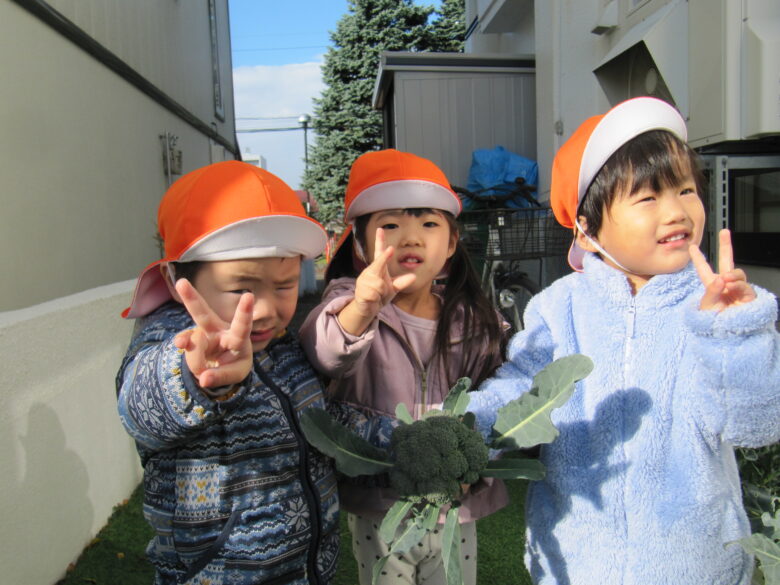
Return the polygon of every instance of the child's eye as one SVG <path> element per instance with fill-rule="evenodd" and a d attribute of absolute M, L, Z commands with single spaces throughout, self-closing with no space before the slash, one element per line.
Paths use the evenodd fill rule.
<path fill-rule="evenodd" d="M 398 224 L 394 223 L 387 223 L 380 226 L 383 230 L 389 230 L 398 228 Z"/>
<path fill-rule="evenodd" d="M 438 222 L 433 220 L 429 220 L 429 221 L 424 222 L 424 226 L 427 227 L 437 227 L 441 224 Z"/>
<path fill-rule="evenodd" d="M 239 295 L 243 294 L 247 292 L 252 292 L 248 289 L 236 289 L 228 291 L 232 294 L 236 294 Z"/>
<path fill-rule="evenodd" d="M 681 190 L 680 194 L 682 195 L 686 195 L 697 194 L 696 190 L 693 188 L 685 188 Z"/>

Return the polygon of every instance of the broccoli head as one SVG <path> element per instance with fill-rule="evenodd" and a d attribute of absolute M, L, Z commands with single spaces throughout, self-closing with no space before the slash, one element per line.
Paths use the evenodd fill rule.
<path fill-rule="evenodd" d="M 480 434 L 464 425 L 458 418 L 446 415 L 440 415 L 397 426 L 391 438 L 391 448 L 395 458 L 395 463 L 390 473 L 391 484 L 400 496 L 416 502 L 443 505 L 459 498 L 461 494 L 461 484 L 475 483 L 488 462 L 488 450 Z"/>

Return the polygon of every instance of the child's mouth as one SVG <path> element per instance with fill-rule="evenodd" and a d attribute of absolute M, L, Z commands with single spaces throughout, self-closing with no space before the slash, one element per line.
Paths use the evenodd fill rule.
<path fill-rule="evenodd" d="M 406 267 L 415 267 L 421 264 L 423 261 L 420 257 L 412 255 L 404 255 L 399 260 L 399 264 Z"/>
<path fill-rule="evenodd" d="M 274 328 L 268 328 L 270 329 L 252 331 L 250 334 L 250 340 L 254 343 L 270 340 L 274 333 Z"/>
<path fill-rule="evenodd" d="M 661 244 L 677 244 L 686 243 L 689 238 L 689 234 L 686 232 L 679 232 L 663 238 L 658 242 Z"/>

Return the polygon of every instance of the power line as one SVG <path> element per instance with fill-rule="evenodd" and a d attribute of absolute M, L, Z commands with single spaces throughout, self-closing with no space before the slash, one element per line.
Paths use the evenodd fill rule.
<path fill-rule="evenodd" d="M 328 45 L 318 45 L 316 46 L 308 46 L 286 47 L 264 48 L 236 49 L 237 48 L 232 49 L 232 53 L 249 52 L 277 51 L 297 50 L 310 49 L 321 49 L 328 48 Z"/>
<path fill-rule="evenodd" d="M 270 117 L 236 117 L 235 120 L 276 120 L 293 119 L 297 119 L 299 116 L 272 116 Z"/>
<path fill-rule="evenodd" d="M 249 133 L 272 132 L 288 131 L 297 130 L 304 130 L 303 126 L 296 126 L 294 127 L 266 128 L 236 129 L 236 133 Z"/>

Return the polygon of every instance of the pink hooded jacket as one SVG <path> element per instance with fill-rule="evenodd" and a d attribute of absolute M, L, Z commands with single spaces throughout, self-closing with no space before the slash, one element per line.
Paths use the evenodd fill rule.
<path fill-rule="evenodd" d="M 340 278 L 331 281 L 323 294 L 323 300 L 308 316 L 300 329 L 300 341 L 314 367 L 331 380 L 326 392 L 327 400 L 359 411 L 369 418 L 395 419 L 396 405 L 402 401 L 416 420 L 432 407 L 440 407 L 450 388 L 448 378 L 455 378 L 463 360 L 462 343 L 464 335 L 460 318 L 452 327 L 451 349 L 448 357 L 450 376 L 446 375 L 442 361 L 433 358 L 426 369 L 404 337 L 401 323 L 391 306 L 384 307 L 375 321 L 363 335 L 355 336 L 343 331 L 336 316 L 354 297 L 355 278 Z M 390 487 L 373 487 L 342 482 L 339 487 L 342 508 L 356 514 L 383 514 L 398 498 Z M 473 486 L 461 502 L 460 522 L 470 522 L 497 511 L 507 504 L 508 498 L 504 484 L 499 480 L 486 479 Z M 373 436 L 373 443 L 381 445 L 382 441 Z"/>

